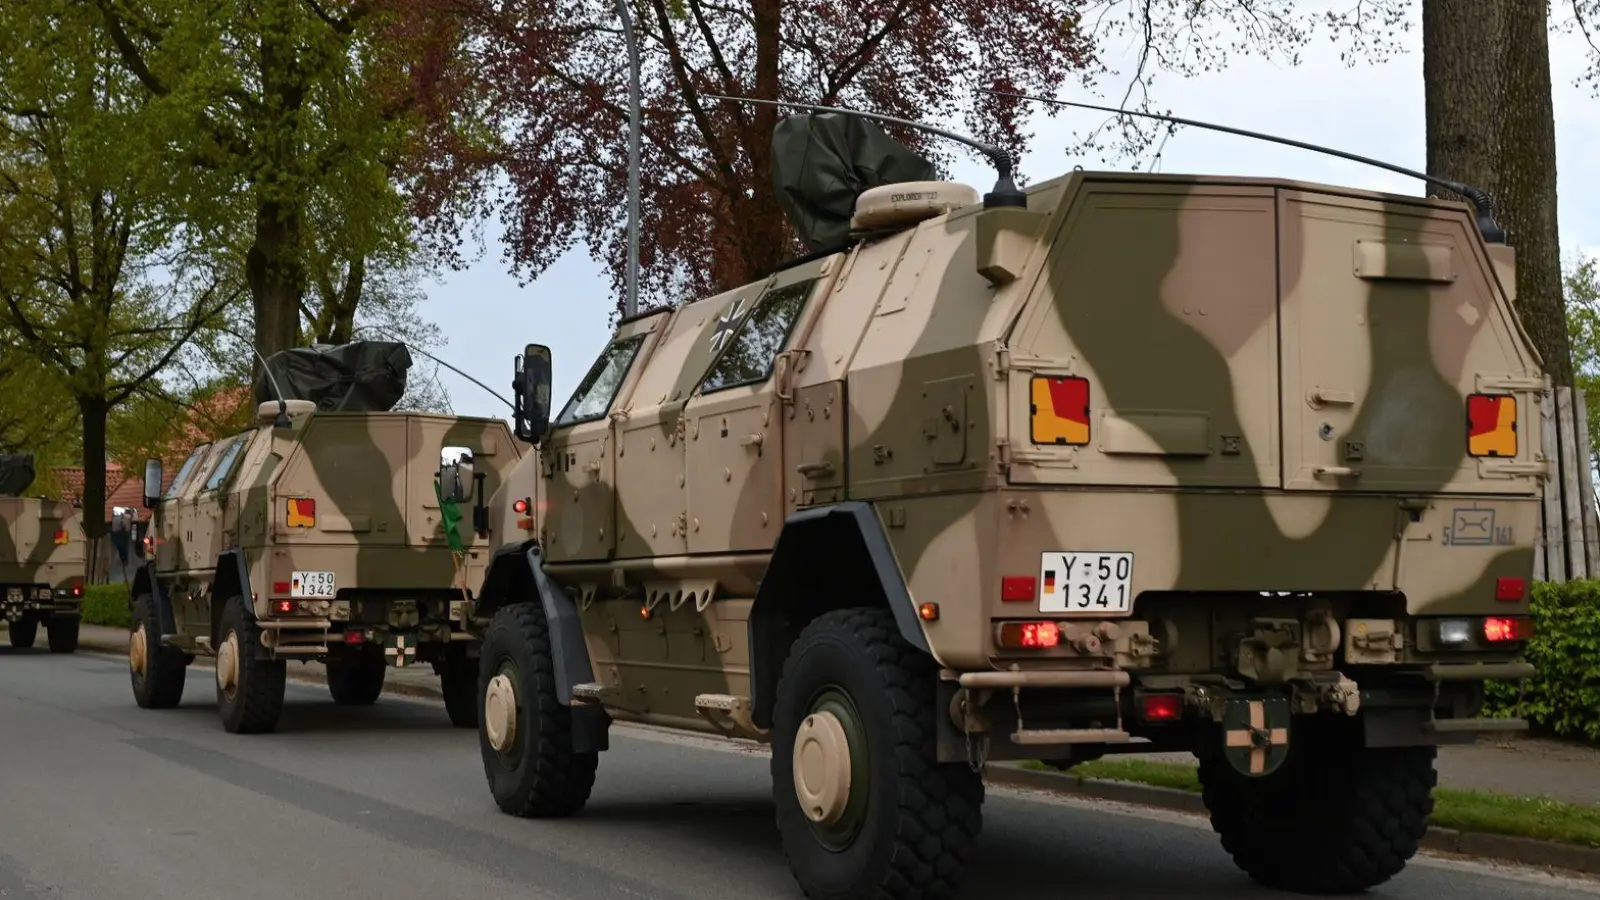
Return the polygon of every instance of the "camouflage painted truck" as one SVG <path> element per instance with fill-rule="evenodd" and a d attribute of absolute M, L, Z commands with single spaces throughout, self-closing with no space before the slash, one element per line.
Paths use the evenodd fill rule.
<path fill-rule="evenodd" d="M 812 898 L 946 898 L 959 881 L 980 830 L 986 761 L 1036 758 L 1064 767 L 1110 753 L 1193 751 L 1221 846 L 1258 882 L 1304 892 L 1343 892 L 1384 882 L 1413 856 L 1431 810 L 1436 746 L 1526 723 L 1481 717 L 1485 679 L 1523 679 L 1541 475 L 1539 404 L 1548 382 L 1514 310 L 1512 249 L 1484 240 L 1465 204 L 1274 179 L 1075 171 L 1017 192 L 1007 178 L 983 199 L 874 131 L 826 116 L 785 119 L 774 135 L 780 197 L 816 253 L 730 292 L 623 320 L 569 400 L 550 418 L 550 350 L 533 344 L 517 359 L 515 432 L 534 446 L 489 503 L 500 544 L 472 613 L 482 628 L 480 745 L 489 788 L 502 811 L 519 816 L 567 817 L 585 805 L 614 720 L 769 742 L 778 831 L 798 885 Z"/>
<path fill-rule="evenodd" d="M 7 623 L 10 645 L 21 650 L 34 646 L 40 624 L 44 625 L 50 652 L 73 653 L 78 648 L 87 560 L 81 513 L 68 502 L 21 495 L 36 478 L 32 454 L 4 454 L 0 456 L 0 621 Z"/>
<path fill-rule="evenodd" d="M 475 726 L 476 641 L 463 627 L 462 608 L 489 557 L 485 498 L 522 454 L 503 420 L 393 411 L 404 392 L 411 355 L 402 344 L 364 342 L 327 349 L 297 349 L 265 359 L 268 378 L 257 385 L 258 417 L 253 428 L 195 449 L 163 493 L 160 460 L 147 462 L 145 504 L 153 509 L 144 564 L 133 579 L 129 656 L 133 694 L 141 708 L 170 708 L 182 699 L 187 667 L 197 656 L 215 657 L 217 703 L 223 724 L 230 733 L 257 733 L 275 730 L 283 706 L 288 661 L 323 661 L 332 698 L 341 705 L 371 704 L 381 692 L 388 668 L 430 664 L 439 675 L 448 714 L 457 727 Z M 469 486 L 478 500 L 468 523 L 449 523 L 463 550 L 458 558 L 445 531 L 446 517 L 435 483 L 442 449 L 479 473 Z"/>

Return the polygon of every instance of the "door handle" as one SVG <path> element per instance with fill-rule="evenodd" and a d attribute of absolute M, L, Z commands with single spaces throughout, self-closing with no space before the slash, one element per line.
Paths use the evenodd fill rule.
<path fill-rule="evenodd" d="M 835 471 L 834 465 L 830 462 L 799 464 L 796 469 L 799 474 L 809 479 L 817 479 L 832 475 Z"/>
<path fill-rule="evenodd" d="M 1360 470 L 1342 466 L 1319 466 L 1314 468 L 1314 476 L 1321 478 L 1354 477 L 1358 477 L 1362 474 Z"/>
<path fill-rule="evenodd" d="M 764 441 L 764 435 L 760 433 L 752 433 L 744 436 L 739 439 L 740 446 L 748 447 L 753 446 L 760 448 Z"/>

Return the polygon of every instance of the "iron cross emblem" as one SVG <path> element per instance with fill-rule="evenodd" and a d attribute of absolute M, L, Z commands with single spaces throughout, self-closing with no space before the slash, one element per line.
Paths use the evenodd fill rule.
<path fill-rule="evenodd" d="M 713 354 L 720 353 L 736 327 L 744 310 L 746 297 L 738 298 L 727 313 L 718 320 L 711 339 L 711 347 Z"/>
<path fill-rule="evenodd" d="M 1282 727 L 1266 728 L 1264 702 L 1252 699 L 1249 703 L 1249 721 L 1247 727 L 1230 730 L 1226 733 L 1226 747 L 1235 750 L 1248 749 L 1250 754 L 1249 766 L 1251 774 L 1261 774 L 1265 772 L 1268 750 L 1289 743 L 1288 729 Z"/>

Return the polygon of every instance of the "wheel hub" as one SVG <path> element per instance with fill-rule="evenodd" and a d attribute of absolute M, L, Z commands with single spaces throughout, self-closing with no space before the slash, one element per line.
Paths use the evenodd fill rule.
<path fill-rule="evenodd" d="M 239 672 L 239 646 L 236 632 L 230 632 L 218 650 L 216 665 L 216 676 L 219 687 L 226 693 L 231 693 L 237 684 Z"/>
<path fill-rule="evenodd" d="M 130 634 L 129 649 L 129 662 L 131 671 L 143 677 L 146 673 L 147 659 L 147 648 L 145 627 L 142 623 Z"/>
<path fill-rule="evenodd" d="M 801 724 L 797 734 L 793 757 L 794 783 L 797 797 L 806 816 L 815 823 L 831 825 L 839 821 L 846 809 L 851 794 L 852 768 L 849 743 L 845 730 L 838 717 L 831 711 L 823 710 L 809 715 Z"/>
<path fill-rule="evenodd" d="M 485 697 L 484 720 L 485 733 L 492 748 L 499 752 L 506 752 L 515 741 L 517 718 L 517 701 L 514 683 L 508 675 L 503 672 L 495 675 L 488 684 Z"/>

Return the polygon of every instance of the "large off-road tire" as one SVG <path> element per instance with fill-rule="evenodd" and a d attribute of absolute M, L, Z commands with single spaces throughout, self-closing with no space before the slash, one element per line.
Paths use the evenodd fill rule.
<path fill-rule="evenodd" d="M 791 869 L 803 892 L 814 900 L 941 900 L 952 896 L 960 885 L 981 829 L 984 788 L 981 776 L 965 763 L 939 763 L 936 752 L 936 663 L 901 637 L 891 612 L 881 608 L 853 608 L 829 612 L 812 621 L 795 641 L 783 669 L 773 716 L 772 776 L 778 830 Z"/>
<path fill-rule="evenodd" d="M 326 664 L 327 682 L 332 698 L 338 705 L 370 705 L 376 702 L 382 691 L 388 666 L 384 657 L 379 653 L 363 652 L 358 656 L 335 661 L 331 660 Z"/>
<path fill-rule="evenodd" d="M 138 706 L 148 709 L 164 709 L 178 707 L 184 692 L 188 659 L 181 650 L 161 645 L 161 632 L 152 597 L 142 593 L 132 604 L 129 652 L 130 676 L 133 692 Z"/>
<path fill-rule="evenodd" d="M 34 616 L 25 614 L 19 618 L 10 622 L 8 628 L 10 645 L 17 649 L 28 649 L 34 646 L 36 640 L 39 621 Z"/>
<path fill-rule="evenodd" d="M 261 630 L 244 599 L 236 596 L 228 599 L 224 607 L 217 642 L 217 697 L 220 716 L 227 732 L 243 734 L 267 733 L 275 730 L 283 707 L 286 685 L 286 663 L 282 660 L 259 659 Z"/>
<path fill-rule="evenodd" d="M 1323 716 L 1297 720 L 1291 731 L 1290 755 L 1278 771 L 1261 779 L 1239 774 L 1222 756 L 1218 739 L 1200 757 L 1199 775 L 1212 824 L 1235 863 L 1255 881 L 1274 888 L 1308 894 L 1341 894 L 1361 891 L 1383 883 L 1399 873 L 1417 851 L 1433 807 L 1432 790 L 1436 784 L 1434 747 L 1364 748 L 1359 720 Z"/>
<path fill-rule="evenodd" d="M 507 605 L 496 612 L 482 645 L 475 704 L 481 711 L 478 732 L 486 776 L 496 803 L 504 812 L 521 817 L 553 818 L 574 815 L 586 804 L 594 783 L 599 752 L 574 752 L 572 710 L 558 703 L 547 619 L 540 604 L 536 601 Z"/>
<path fill-rule="evenodd" d="M 63 616 L 46 620 L 47 639 L 50 652 L 58 654 L 72 654 L 78 649 L 81 620 L 76 616 Z"/>
<path fill-rule="evenodd" d="M 453 725 L 459 728 L 477 728 L 479 720 L 479 668 L 476 660 L 469 657 L 459 645 L 453 645 L 448 648 L 440 666 L 441 689 L 447 713 Z"/>

